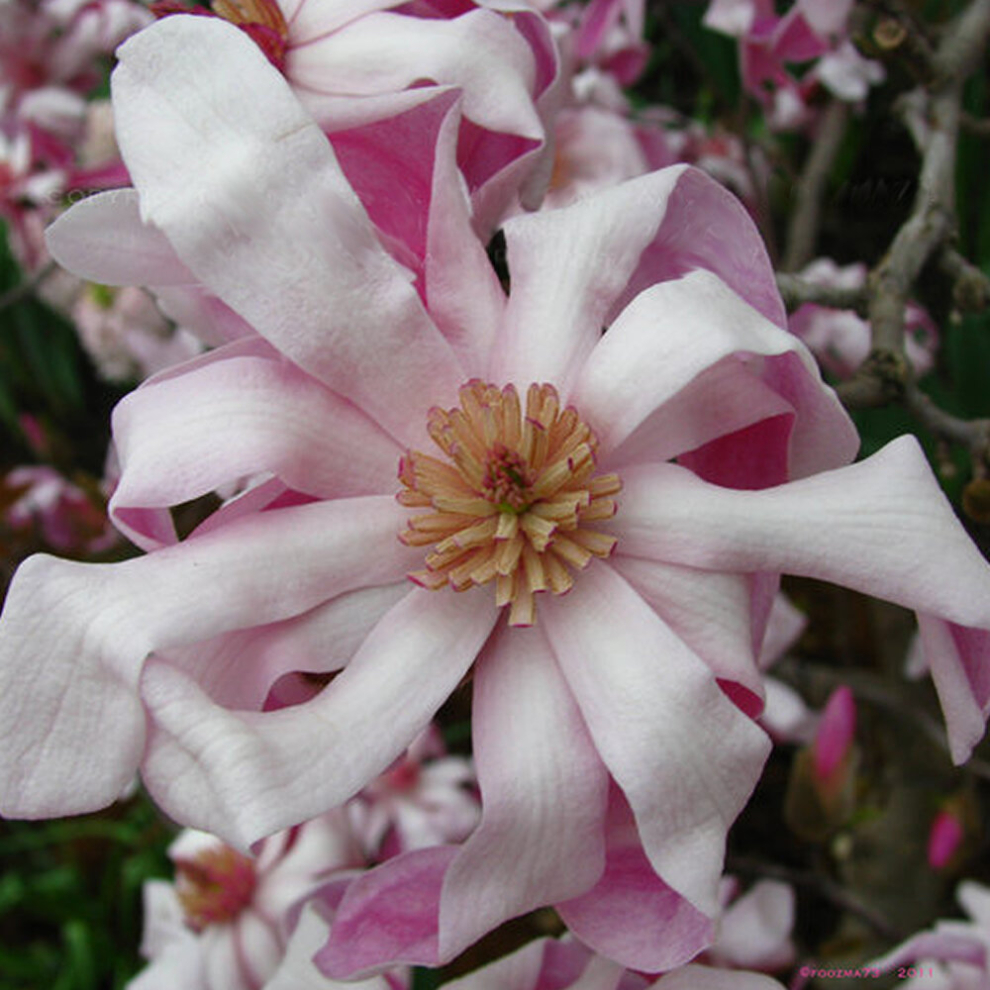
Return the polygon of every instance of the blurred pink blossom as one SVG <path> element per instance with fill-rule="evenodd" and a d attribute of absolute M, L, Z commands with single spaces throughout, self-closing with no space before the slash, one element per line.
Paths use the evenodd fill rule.
<path fill-rule="evenodd" d="M 220 1 L 213 9 L 254 39 L 272 64 L 285 74 L 299 99 L 329 135 L 343 171 L 376 222 L 388 223 L 412 193 L 404 166 L 436 102 L 457 95 L 462 111 L 456 143 L 456 161 L 471 199 L 473 223 L 485 239 L 517 204 L 533 209 L 542 198 L 550 167 L 544 121 L 556 106 L 557 54 L 547 23 L 523 0 L 464 1 L 443 7 L 426 0 L 380 0 L 356 7 L 343 0 L 246 0 L 239 2 Z M 157 5 L 160 14 L 182 13 L 179 3 Z"/>
<path fill-rule="evenodd" d="M 115 546 L 120 537 L 109 523 L 102 505 L 95 501 L 93 495 L 85 492 L 50 466 L 17 466 L 2 478 L 2 487 L 19 493 L 6 508 L 3 523 L 15 531 L 35 529 L 48 548 L 57 552 L 76 555 L 96 554 Z"/>
<path fill-rule="evenodd" d="M 294 938 L 294 910 L 333 872 L 361 866 L 363 862 L 359 846 L 341 810 L 264 839 L 250 856 L 237 851 L 207 833 L 185 829 L 167 849 L 176 869 L 176 881 L 149 880 L 144 885 L 144 934 L 140 951 L 150 964 L 128 984 L 128 990 L 253 990 L 276 985 L 268 981 L 277 973 Z"/>
<path fill-rule="evenodd" d="M 933 987 L 937 990 L 983 990 L 990 981 L 988 954 L 990 947 L 990 889 L 973 881 L 964 881 L 957 889 L 956 898 L 969 920 L 939 920 L 932 929 L 914 935 L 869 965 L 886 973 L 904 967 L 918 968 L 923 971 L 897 983 L 908 990 L 925 990 Z"/>
<path fill-rule="evenodd" d="M 790 316 L 790 329 L 806 343 L 826 370 L 842 379 L 850 377 L 867 356 L 871 345 L 869 323 L 851 310 L 838 310 L 806 302 Z M 907 357 L 916 375 L 920 377 L 933 367 L 939 339 L 937 328 L 925 310 L 912 301 L 905 310 L 905 345 Z M 840 267 L 832 259 L 822 258 L 812 262 L 799 273 L 802 278 L 812 283 L 843 288 L 858 288 L 866 284 L 866 266 L 858 263 Z"/>
<path fill-rule="evenodd" d="M 769 972 L 782 970 L 793 963 L 796 951 L 792 939 L 796 900 L 794 890 L 788 883 L 766 879 L 758 881 L 742 894 L 737 878 L 726 876 L 722 881 L 720 898 L 724 906 L 715 942 L 703 955 L 703 962 L 723 968 Z"/>
<path fill-rule="evenodd" d="M 796 0 L 783 16 L 777 14 L 773 0 L 711 0 L 703 21 L 707 27 L 738 39 L 743 87 L 763 105 L 771 127 L 783 130 L 799 129 L 814 122 L 816 115 L 812 105 L 816 89 L 823 87 L 840 100 L 858 102 L 865 98 L 870 85 L 881 82 L 885 77 L 882 65 L 862 57 L 848 39 L 848 18 L 853 0 Z M 799 79 L 789 66 L 812 61 L 813 65 Z"/>
<path fill-rule="evenodd" d="M 353 829 L 360 839 L 369 859 L 386 859 L 399 853 L 445 843 L 462 841 L 473 831 L 480 817 L 480 804 L 474 791 L 475 776 L 470 759 L 446 754 L 438 731 L 432 727 L 415 739 L 406 753 L 347 804 L 347 812 Z"/>
<path fill-rule="evenodd" d="M 958 809 L 952 805 L 939 810 L 931 825 L 927 846 L 927 860 L 930 867 L 934 870 L 944 869 L 955 860 L 962 847 L 965 836 L 965 828 Z"/>

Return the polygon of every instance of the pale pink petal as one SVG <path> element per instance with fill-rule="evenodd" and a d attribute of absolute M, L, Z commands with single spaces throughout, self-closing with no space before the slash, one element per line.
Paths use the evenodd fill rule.
<path fill-rule="evenodd" d="M 295 46 L 303 45 L 340 28 L 352 21 L 372 12 L 389 9 L 401 5 L 405 0 L 278 0 L 278 4 L 288 24 L 290 45 Z"/>
<path fill-rule="evenodd" d="M 721 871 L 726 831 L 748 799 L 770 748 L 766 735 L 721 692 L 712 673 L 612 568 L 596 561 L 583 572 L 565 600 L 550 599 L 540 603 L 547 635 L 603 760 L 632 807 L 647 856 L 661 878 L 702 912 L 712 915 L 717 909 L 716 890 Z"/>
<path fill-rule="evenodd" d="M 349 980 L 382 966 L 385 961 L 400 960 L 416 965 L 436 966 L 438 961 L 438 915 L 441 890 L 446 871 L 459 849 L 453 846 L 439 846 L 406 853 L 392 859 L 363 875 L 349 885 L 336 913 L 327 945 L 314 957 L 317 967 L 331 979 Z"/>
<path fill-rule="evenodd" d="M 490 370 L 495 379 L 553 380 L 566 396 L 606 325 L 640 292 L 660 280 L 670 279 L 702 267 L 720 276 L 736 293 L 779 326 L 786 326 L 768 257 L 748 213 L 725 189 L 699 171 L 680 165 L 626 182 L 565 208 L 512 219 L 505 226 L 509 265 L 513 280 L 505 330 L 506 338 Z"/>
<path fill-rule="evenodd" d="M 392 990 L 391 985 L 384 976 L 372 977 L 364 981 L 352 981 L 344 983 L 331 980 L 320 972 L 312 959 L 327 941 L 329 925 L 312 905 L 308 905 L 302 910 L 297 924 L 289 940 L 284 957 L 275 973 L 264 985 L 264 990 Z"/>
<path fill-rule="evenodd" d="M 415 588 L 379 621 L 345 668 L 320 694 L 305 704 L 265 713 L 228 711 L 213 704 L 186 675 L 163 661 L 149 661 L 140 688 L 153 721 L 142 773 L 155 801 L 175 818 L 210 831 L 241 847 L 287 826 L 315 816 L 345 801 L 394 761 L 425 726 L 477 656 L 497 617 L 493 600 L 483 591 L 437 595 Z"/>
<path fill-rule="evenodd" d="M 942 708 L 946 716 L 950 752 L 957 765 L 965 762 L 974 746 L 983 738 L 990 701 L 990 633 L 983 629 L 965 628 L 924 612 L 918 612 L 919 637 Z"/>
<path fill-rule="evenodd" d="M 812 355 L 791 335 L 759 313 L 708 270 L 696 270 L 674 280 L 658 283 L 637 296 L 619 315 L 591 353 L 581 372 L 571 397 L 576 406 L 594 427 L 604 448 L 615 448 L 653 413 L 702 372 L 729 355 L 740 353 L 765 356 L 794 352 L 820 388 L 820 377 Z"/>
<path fill-rule="evenodd" d="M 616 554 L 609 563 L 654 609 L 660 617 L 708 666 L 716 677 L 741 684 L 759 698 L 763 695 L 763 678 L 754 661 L 750 587 L 742 575 L 706 571 Z"/>
<path fill-rule="evenodd" d="M 121 477 L 110 503 L 111 518 L 127 533 L 132 511 L 177 505 L 254 474 L 269 472 L 297 491 L 324 498 L 383 493 L 393 490 L 401 448 L 358 410 L 288 363 L 252 356 L 243 356 L 208 363 L 177 376 L 145 385 L 124 399 L 114 411 L 114 437 L 121 463 Z"/>
<path fill-rule="evenodd" d="M 285 81 L 246 34 L 218 18 L 167 17 L 124 44 L 114 79 L 114 106 L 121 149 L 140 194 L 143 216 L 165 232 L 180 257 L 210 289 L 295 362 L 367 411 L 398 438 L 422 435 L 425 409 L 454 392 L 464 378 L 458 361 L 423 309 L 407 271 L 396 264 L 382 247 L 362 206 L 341 173 L 327 139 L 294 98 Z"/>
<path fill-rule="evenodd" d="M 621 511 L 608 524 L 628 553 L 633 547 L 638 555 L 710 569 L 737 571 L 777 571 L 828 580 L 968 625 L 990 624 L 990 608 L 984 597 L 990 589 L 990 571 L 958 523 L 933 477 L 916 440 L 902 436 L 866 461 L 763 491 L 734 491 L 711 485 L 676 465 L 644 465 L 625 472 Z"/>
<path fill-rule="evenodd" d="M 46 241 L 53 258 L 70 271 L 84 278 L 105 285 L 150 285 L 161 286 L 194 284 L 196 280 L 179 258 L 165 235 L 140 217 L 138 191 L 126 188 L 102 192 L 80 201 L 59 217 L 46 231 Z"/>
<path fill-rule="evenodd" d="M 942 629 L 922 618 L 926 647 L 933 669 L 942 665 L 936 681 L 942 694 L 955 700 L 945 705 L 956 760 L 973 744 L 990 705 L 990 678 L 985 673 L 990 655 L 990 570 L 959 524 L 939 488 L 915 440 L 905 437 L 893 442 L 865 462 L 760 492 L 733 491 L 708 484 L 674 465 L 643 466 L 625 472 L 621 512 L 607 524 L 625 545 L 643 556 L 717 570 L 782 572 L 832 581 L 956 624 Z"/>
<path fill-rule="evenodd" d="M 248 987 L 259 986 L 275 971 L 284 951 L 278 932 L 281 920 L 269 917 L 267 911 L 268 905 L 264 905 L 260 911 L 251 906 L 242 912 L 233 923 L 232 941 L 235 949 L 238 966 Z M 218 986 L 226 988 L 230 984 L 218 982 Z"/>
<path fill-rule="evenodd" d="M 518 134 L 539 142 L 544 135 L 531 95 L 536 83 L 536 67 L 532 49 L 506 18 L 485 9 L 476 9 L 450 20 L 411 17 L 382 11 L 370 13 L 345 28 L 294 46 L 288 56 L 287 70 L 293 84 L 304 90 L 365 96 L 406 89 L 422 79 L 463 89 L 466 115 L 489 130 Z"/>
<path fill-rule="evenodd" d="M 716 941 L 708 955 L 709 959 L 725 966 L 740 969 L 775 970 L 791 964 L 795 953 L 791 938 L 795 917 L 795 890 L 788 884 L 773 880 L 761 880 L 729 906 L 722 916 Z"/>
<path fill-rule="evenodd" d="M 237 945 L 232 933 L 227 926 L 208 926 L 198 938 L 199 947 L 202 954 L 207 986 L 211 988 L 222 987 L 226 990 L 252 990 L 257 985 L 255 981 L 249 978 L 237 949 Z"/>
<path fill-rule="evenodd" d="M 0 692 L 0 714 L 4 815 L 26 817 L 49 816 L 94 810 L 111 803 L 131 780 L 144 748 L 145 716 L 135 689 L 145 659 L 152 651 L 206 639 L 228 630 L 289 617 L 352 588 L 398 580 L 409 565 L 409 553 L 394 539 L 404 514 L 391 497 L 382 497 L 310 504 L 244 519 L 217 532 L 117 565 L 86 565 L 39 555 L 28 559 L 14 576 L 0 624 L 3 682 Z"/>
<path fill-rule="evenodd" d="M 830 388 L 824 387 L 818 374 L 810 374 L 801 354 L 796 351 L 754 361 L 760 382 L 788 402 L 794 411 L 793 416 L 765 419 L 733 435 L 718 437 L 698 449 L 679 456 L 679 461 L 691 467 L 700 476 L 727 487 L 758 488 L 805 476 L 847 464 L 854 458 L 860 443 L 857 431 Z M 774 459 L 784 443 L 780 478 L 772 478 Z"/>
<path fill-rule="evenodd" d="M 741 355 L 733 355 L 705 369 L 675 395 L 659 406 L 615 449 L 602 452 L 602 470 L 617 470 L 621 475 L 624 465 L 652 461 L 665 461 L 705 445 L 716 439 L 765 421 L 783 417 L 790 423 L 795 415 L 795 409 L 783 396 L 765 384 L 757 374 L 767 366 L 763 361 L 758 367 Z"/>
<path fill-rule="evenodd" d="M 933 930 L 921 932 L 911 937 L 880 958 L 873 961 L 868 965 L 887 973 L 894 968 L 923 959 L 961 962 L 984 969 L 987 964 L 987 946 L 977 932 L 959 922 L 939 922 Z"/>
<path fill-rule="evenodd" d="M 473 373 L 483 371 L 485 357 L 491 348 L 502 319 L 506 303 L 505 295 L 485 251 L 483 242 L 475 236 L 470 226 L 470 205 L 464 196 L 456 169 L 454 153 L 461 119 L 458 106 L 446 115 L 437 142 L 426 253 L 426 301 L 433 319 L 461 357 L 462 364 Z"/>
<path fill-rule="evenodd" d="M 359 589 L 336 597 L 299 616 L 276 623 L 239 630 L 187 648 L 174 648 L 167 651 L 167 659 L 193 677 L 215 702 L 225 707 L 259 710 L 275 682 L 289 672 L 330 673 L 343 668 L 379 619 L 410 590 L 409 582 L 404 579 L 394 584 Z"/>
<path fill-rule="evenodd" d="M 555 905 L 563 921 L 576 936 L 599 952 L 630 968 L 646 972 L 658 972 L 682 965 L 713 941 L 714 922 L 658 878 L 643 852 L 628 806 L 620 795 L 613 793 L 610 805 L 606 871 L 594 888 L 577 898 Z"/>
<path fill-rule="evenodd" d="M 333 147 L 344 172 L 380 230 L 401 242 L 409 256 L 404 262 L 417 273 L 418 287 L 436 324 L 457 351 L 468 372 L 480 372 L 504 308 L 504 294 L 481 241 L 471 228 L 471 205 L 455 161 L 461 120 L 460 91 L 447 86 L 414 90 L 421 102 L 382 121 L 362 121 L 359 126 L 331 133 Z"/>
<path fill-rule="evenodd" d="M 758 660 L 761 669 L 767 670 L 793 646 L 806 628 L 808 620 L 806 615 L 794 605 L 786 595 L 778 594 L 774 599 L 763 640 Z"/>
<path fill-rule="evenodd" d="M 961 882 L 957 889 L 956 896 L 959 903 L 974 922 L 983 929 L 990 927 L 990 889 L 984 885 L 970 880 Z"/>
<path fill-rule="evenodd" d="M 444 882 L 439 915 L 441 961 L 447 961 L 499 923 L 546 904 L 574 897 L 593 886 L 604 868 L 604 820 L 609 779 L 540 628 L 521 630 L 502 628 L 481 657 L 476 670 L 472 715 L 474 750 L 483 804 L 482 822 L 451 865 Z"/>

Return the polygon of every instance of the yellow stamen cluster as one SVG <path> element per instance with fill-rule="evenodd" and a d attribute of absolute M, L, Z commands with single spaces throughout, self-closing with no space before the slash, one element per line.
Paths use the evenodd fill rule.
<path fill-rule="evenodd" d="M 397 497 L 402 505 L 433 510 L 411 518 L 400 538 L 407 546 L 433 546 L 424 569 L 409 576 L 427 589 L 438 589 L 448 585 L 459 591 L 494 581 L 497 606 L 510 605 L 509 624 L 526 627 L 535 621 L 535 592 L 548 591 L 561 595 L 574 584 L 570 569 L 584 569 L 593 557 L 608 557 L 616 539 L 587 527 L 588 523 L 614 516 L 621 481 L 616 474 L 594 476 L 597 439 L 571 406 L 563 409 L 553 385 L 530 385 L 524 415 L 517 390 L 472 380 L 459 390 L 460 406 L 451 410 L 431 409 L 427 431 L 450 462 L 411 450 L 400 462 L 399 477 L 405 487 Z"/>
<path fill-rule="evenodd" d="M 283 38 L 288 38 L 288 27 L 281 9 L 274 0 L 213 0 L 211 5 L 214 12 L 221 17 L 236 25 L 253 24 L 263 25 Z"/>
<path fill-rule="evenodd" d="M 194 858 L 177 862 L 176 891 L 188 925 L 196 931 L 201 931 L 210 925 L 232 921 L 251 902 L 257 880 L 254 861 L 229 847 L 219 846 L 201 851 Z"/>

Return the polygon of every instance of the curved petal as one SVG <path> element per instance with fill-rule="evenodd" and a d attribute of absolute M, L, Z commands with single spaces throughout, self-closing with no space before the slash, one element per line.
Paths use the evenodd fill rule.
<path fill-rule="evenodd" d="M 424 79 L 437 84 L 458 86 L 464 94 L 466 116 L 487 128 L 541 140 L 544 132 L 531 97 L 536 81 L 535 59 L 529 45 L 507 19 L 490 10 L 476 9 L 454 19 L 419 18 L 383 11 L 368 13 L 345 28 L 302 43 L 296 43 L 288 55 L 287 72 L 294 85 L 318 92 L 368 96 L 407 88 Z"/>
<path fill-rule="evenodd" d="M 229 708 L 259 710 L 277 679 L 290 672 L 331 673 L 343 668 L 379 619 L 409 591 L 408 581 L 404 579 L 393 584 L 358 589 L 338 596 L 299 616 L 276 623 L 239 630 L 193 646 L 167 650 L 168 661 L 188 673 L 216 703 Z"/>
<path fill-rule="evenodd" d="M 104 285 L 151 285 L 162 286 L 195 284 L 196 280 L 179 258 L 165 235 L 141 218 L 138 193 L 135 189 L 123 188 L 99 193 L 76 203 L 46 229 L 46 242 L 53 258 L 61 265 L 79 276 Z"/>
<path fill-rule="evenodd" d="M 166 234 L 179 255 L 201 281 L 288 357 L 371 415 L 396 436 L 408 440 L 432 403 L 454 394 L 464 377 L 455 355 L 426 314 L 405 270 L 395 263 L 380 245 L 365 211 L 341 173 L 327 139 L 294 98 L 285 81 L 244 33 L 218 18 L 171 17 L 163 19 L 124 44 L 113 80 L 115 115 L 121 149 L 141 196 L 142 214 Z"/>
<path fill-rule="evenodd" d="M 990 711 L 990 630 L 967 628 L 947 622 L 935 616 L 918 612 L 920 638 L 924 654 L 929 660 L 929 669 L 946 721 L 950 752 L 956 765 L 964 763 L 984 734 L 987 716 Z"/>
<path fill-rule="evenodd" d="M 609 563 L 657 613 L 660 617 L 712 671 L 716 677 L 741 684 L 758 697 L 763 698 L 763 678 L 754 658 L 750 586 L 743 575 L 706 571 L 616 554 Z"/>
<path fill-rule="evenodd" d="M 135 689 L 145 659 L 152 651 L 202 640 L 232 629 L 288 618 L 351 588 L 397 580 L 410 565 L 410 555 L 395 538 L 405 513 L 389 497 L 312 504 L 251 517 L 182 544 L 118 564 L 86 565 L 39 555 L 28 559 L 14 577 L 0 623 L 0 733 L 0 776 L 3 814 L 14 817 L 40 817 L 91 811 L 110 804 L 132 779 L 144 747 L 145 717 Z"/>
<path fill-rule="evenodd" d="M 412 92 L 425 95 L 416 106 L 381 121 L 362 122 L 361 126 L 332 133 L 331 138 L 339 163 L 378 227 L 410 248 L 414 257 L 408 263 L 417 273 L 420 291 L 436 324 L 458 354 L 469 375 L 481 373 L 504 308 L 505 297 L 483 245 L 471 226 L 471 206 L 455 161 L 461 119 L 460 92 L 450 87 L 430 87 Z"/>
<path fill-rule="evenodd" d="M 732 354 L 776 355 L 794 351 L 820 388 L 820 376 L 813 358 L 799 340 L 764 317 L 708 270 L 696 270 L 676 279 L 656 284 L 643 291 L 622 311 L 588 357 L 571 395 L 575 405 L 594 427 L 604 449 L 614 448 L 625 440 L 648 417 L 708 367 Z"/>
<path fill-rule="evenodd" d="M 342 27 L 348 23 L 373 12 L 400 6 L 406 0 L 338 0 L 277 0 L 289 27 L 289 42 L 292 47 L 306 44 Z"/>
<path fill-rule="evenodd" d="M 441 893 L 439 956 L 446 962 L 498 924 L 540 906 L 576 896 L 594 885 L 604 868 L 604 823 L 609 779 L 541 630 L 510 630 L 504 625 L 481 657 L 476 671 L 472 718 L 476 764 L 482 794 L 483 820 L 449 868 Z"/>
<path fill-rule="evenodd" d="M 341 983 L 330 980 L 317 969 L 313 958 L 322 948 L 328 938 L 329 925 L 320 915 L 314 906 L 310 904 L 303 908 L 296 927 L 289 940 L 284 957 L 275 973 L 264 985 L 264 990 L 394 990 L 385 976 L 372 977 L 365 981 Z"/>
<path fill-rule="evenodd" d="M 796 412 L 789 402 L 762 381 L 753 363 L 741 355 L 732 355 L 705 369 L 675 395 L 659 406 L 641 422 L 617 448 L 601 452 L 602 471 L 614 470 L 621 473 L 627 465 L 648 461 L 661 462 L 703 446 L 715 439 L 767 420 L 782 417 L 793 420 Z M 793 425 L 789 422 L 789 433 L 793 432 Z"/>
<path fill-rule="evenodd" d="M 296 491 L 325 498 L 385 493 L 396 489 L 396 471 L 401 449 L 358 410 L 286 362 L 247 355 L 211 362 L 164 380 L 148 384 L 127 396 L 114 411 L 114 437 L 121 463 L 121 479 L 110 503 L 111 518 L 126 532 L 133 511 L 177 505 L 254 474 L 270 472 Z"/>
<path fill-rule="evenodd" d="M 717 887 L 721 872 L 726 832 L 750 796 L 770 748 L 767 736 L 722 693 L 710 671 L 615 571 L 597 560 L 582 573 L 566 599 L 552 598 L 542 604 L 547 636 L 604 762 L 626 796 L 633 811 L 646 854 L 659 876 L 697 909 L 711 916 L 717 911 Z"/>
<path fill-rule="evenodd" d="M 990 569 L 963 530 L 942 494 L 915 439 L 903 436 L 864 462 L 758 492 L 734 491 L 705 483 L 686 470 L 672 465 L 645 465 L 625 472 L 622 511 L 607 524 L 628 553 L 715 570 L 776 572 L 825 579 L 924 613 L 933 669 L 940 666 L 939 693 L 956 700 L 946 703 L 955 760 L 967 752 L 977 728 L 976 712 L 984 722 L 990 705 Z M 954 624 L 939 631 L 929 618 Z"/>
<path fill-rule="evenodd" d="M 696 269 L 708 269 L 769 320 L 782 327 L 787 326 L 770 262 L 756 228 L 741 204 L 714 180 L 687 166 L 672 166 L 592 195 L 566 208 L 515 218 L 504 225 L 513 287 L 507 314 L 507 339 L 492 370 L 493 380 L 552 381 L 567 394 L 574 378 L 597 342 L 601 332 L 634 297 L 649 286 Z"/>
<path fill-rule="evenodd" d="M 768 571 L 816 578 L 839 584 L 965 625 L 990 629 L 990 569 L 957 521 L 913 436 L 896 439 L 866 461 L 761 491 L 738 491 L 709 484 L 677 465 L 641 465 L 624 473 L 621 511 L 605 525 L 618 537 L 625 553 L 708 569 L 739 572 Z"/>
<path fill-rule="evenodd" d="M 150 660 L 142 677 L 141 692 L 152 721 L 142 773 L 151 795 L 174 819 L 214 832 L 241 848 L 282 828 L 313 817 L 347 800 L 398 757 L 429 721 L 475 659 L 497 618 L 494 602 L 485 588 L 459 595 L 412 590 L 380 620 L 342 672 L 314 699 L 298 706 L 265 713 L 228 711 L 213 704 L 185 674 L 161 660 Z"/>
<path fill-rule="evenodd" d="M 438 961 L 438 915 L 441 890 L 445 874 L 459 848 L 452 846 L 436 846 L 399 855 L 359 877 L 348 886 L 335 915 L 327 944 L 316 954 L 314 961 L 322 973 L 331 979 L 352 980 L 394 961 L 401 961 L 423 966 L 436 966 Z"/>
<path fill-rule="evenodd" d="M 744 969 L 780 970 L 792 963 L 795 953 L 791 938 L 795 917 L 795 890 L 788 883 L 772 880 L 760 880 L 726 909 L 721 919 L 717 940 L 711 951 L 710 960 L 731 968 Z"/>
<path fill-rule="evenodd" d="M 658 972 L 682 965 L 711 943 L 715 933 L 712 920 L 672 889 L 655 873 L 640 844 L 628 805 L 621 796 L 613 791 L 610 802 L 606 869 L 596 886 L 580 897 L 556 905 L 557 912 L 574 934 L 597 951 L 629 968 L 646 972 Z"/>

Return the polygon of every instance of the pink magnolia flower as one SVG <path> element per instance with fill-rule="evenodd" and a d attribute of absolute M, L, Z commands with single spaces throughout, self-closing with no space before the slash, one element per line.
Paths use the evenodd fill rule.
<path fill-rule="evenodd" d="M 255 45 L 227 24 L 173 17 L 134 38 L 124 49 L 114 85 L 120 144 L 141 204 L 110 232 L 93 229 L 106 201 L 70 212 L 52 237 L 64 262 L 79 258 L 107 284 L 138 274 L 204 286 L 250 333 L 146 383 L 117 408 L 114 430 L 123 468 L 111 512 L 148 555 L 101 568 L 35 556 L 18 571 L 0 625 L 0 807 L 10 816 L 84 811 L 110 803 L 138 767 L 157 802 L 177 820 L 217 833 L 240 847 L 349 799 L 398 757 L 472 669 L 474 750 L 483 805 L 481 824 L 464 844 L 406 852 L 354 881 L 341 900 L 324 960 L 332 975 L 350 975 L 397 960 L 431 964 L 448 959 L 506 918 L 551 902 L 582 940 L 626 965 L 653 972 L 679 966 L 711 941 L 726 830 L 750 796 L 770 744 L 755 722 L 763 686 L 756 656 L 780 571 L 840 582 L 923 611 L 921 628 L 960 760 L 985 728 L 990 572 L 956 521 L 914 440 L 903 439 L 853 467 L 856 433 L 803 345 L 788 331 L 767 255 L 743 207 L 703 173 L 675 166 L 557 210 L 517 217 L 505 225 L 511 292 L 506 297 L 462 209 L 438 228 L 425 291 L 393 257 L 343 176 L 326 137 Z M 247 477 L 251 482 L 180 543 L 168 509 Z M 336 675 L 309 702 L 263 711 L 270 686 L 292 670 Z"/>
<path fill-rule="evenodd" d="M 794 129 L 811 122 L 815 116 L 808 102 L 817 87 L 823 86 L 839 99 L 854 103 L 863 99 L 870 85 L 881 82 L 885 77 L 882 66 L 859 55 L 847 37 L 847 22 L 853 0 L 835 0 L 825 3 L 814 0 L 797 0 L 782 17 L 777 15 L 772 0 L 712 0 L 702 22 L 712 29 L 739 39 L 742 80 L 745 90 L 757 98 L 768 112 L 771 125 L 781 129 Z M 799 80 L 787 65 L 818 60 Z"/>
<path fill-rule="evenodd" d="M 6 507 L 2 522 L 15 531 L 35 529 L 50 549 L 63 553 L 89 555 L 109 549 L 119 541 L 119 536 L 108 523 L 101 502 L 66 478 L 53 468 L 41 465 L 18 467 L 6 473 L 0 482 L 0 487 L 18 493 Z"/>
<path fill-rule="evenodd" d="M 71 314 L 81 341 L 103 377 L 113 381 L 141 380 L 156 372 L 182 362 L 202 351 L 201 343 L 189 332 L 174 328 L 158 309 L 150 295 L 145 290 L 134 287 L 115 289 L 84 283 L 71 308 Z"/>
<path fill-rule="evenodd" d="M 939 920 L 932 929 L 917 933 L 870 965 L 884 972 L 890 972 L 902 968 L 919 970 L 898 985 L 913 990 L 934 987 L 938 990 L 983 990 L 990 980 L 990 967 L 988 953 L 990 949 L 990 889 L 973 881 L 965 881 L 958 886 L 956 897 L 970 920 Z"/>
<path fill-rule="evenodd" d="M 840 378 L 850 377 L 867 356 L 870 349 L 870 327 L 868 322 L 851 310 L 838 310 L 807 302 L 799 307 L 790 317 L 790 329 L 802 339 L 817 357 L 823 368 Z M 907 358 L 918 377 L 932 369 L 939 339 L 938 331 L 927 312 L 913 301 L 905 309 L 905 345 Z M 821 258 L 812 262 L 799 273 L 801 277 L 813 283 L 844 288 L 858 288 L 865 284 L 867 271 L 863 263 L 839 266 L 829 258 Z"/>
<path fill-rule="evenodd" d="M 219 1 L 214 10 L 253 37 L 276 68 L 284 73 L 301 101 L 328 133 L 345 174 L 376 222 L 394 220 L 396 201 L 415 194 L 403 169 L 417 131 L 430 127 L 429 116 L 438 99 L 457 91 L 463 111 L 456 142 L 456 160 L 470 194 L 475 227 L 486 238 L 518 199 L 527 209 L 537 206 L 543 194 L 549 166 L 545 153 L 545 121 L 556 102 L 557 54 L 546 22 L 524 0 L 480 3 L 468 0 L 443 7 L 425 0 L 378 0 L 355 7 L 344 0 L 248 0 L 236 2 Z M 182 10 L 177 4 L 167 4 L 163 13 Z"/>
<path fill-rule="evenodd" d="M 244 855 L 210 834 L 186 829 L 170 845 L 168 853 L 176 868 L 175 883 L 153 879 L 144 884 L 145 929 L 140 951 L 151 962 L 128 986 L 129 990 L 260 990 L 277 973 L 293 939 L 290 911 L 322 884 L 329 873 L 363 865 L 360 849 L 342 811 L 337 811 L 261 841 L 253 856 Z M 305 931 L 300 934 L 309 949 L 310 942 Z"/>
<path fill-rule="evenodd" d="M 477 783 L 470 759 L 447 755 L 438 731 L 432 726 L 412 743 L 407 753 L 347 804 L 347 812 L 354 831 L 359 836 L 368 857 L 384 859 L 401 852 L 466 839 L 478 823 L 481 809 L 472 787 Z"/>
<path fill-rule="evenodd" d="M 62 137 L 70 137 L 77 133 L 85 112 L 83 97 L 99 83 L 102 73 L 97 60 L 111 53 L 127 37 L 151 21 L 152 17 L 143 5 L 129 0 L 6 0 L 0 7 L 0 115 L 14 114 Z"/>

